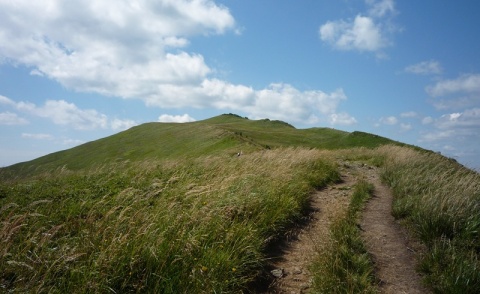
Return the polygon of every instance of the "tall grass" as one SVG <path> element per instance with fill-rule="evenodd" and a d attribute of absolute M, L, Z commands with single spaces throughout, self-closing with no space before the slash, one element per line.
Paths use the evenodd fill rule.
<path fill-rule="evenodd" d="M 70 172 L 61 170 L 54 174 L 16 182 L 4 182 L 0 184 L 0 284 L 2 291 L 23 292 L 59 292 L 63 293 L 106 292 L 117 293 L 140 292 L 171 293 L 221 293 L 248 290 L 248 284 L 261 273 L 266 262 L 263 251 L 269 240 L 280 234 L 302 214 L 308 203 L 312 189 L 338 179 L 338 173 L 328 156 L 316 150 L 294 149 L 278 149 L 239 157 L 215 156 L 184 160 L 109 164 L 87 171 Z"/>
<path fill-rule="evenodd" d="M 314 261 L 311 267 L 313 275 L 313 293 L 377 293 L 378 290 L 375 285 L 374 266 L 366 250 L 357 225 L 359 215 L 363 208 L 365 203 L 370 197 L 373 190 L 373 185 L 361 179 L 356 185 L 348 208 L 345 214 L 335 220 L 330 229 L 331 235 L 331 241 L 323 251 L 319 252 L 318 256 Z"/>
<path fill-rule="evenodd" d="M 378 149 L 386 158 L 384 167 L 383 178 L 392 187 L 395 197 L 393 207 L 394 216 L 403 220 L 419 237 L 428 247 L 428 252 L 421 262 L 420 268 L 427 276 L 427 280 L 438 293 L 480 293 L 480 174 L 466 168 L 457 163 L 453 160 L 434 153 L 419 152 L 411 149 L 389 146 Z"/>

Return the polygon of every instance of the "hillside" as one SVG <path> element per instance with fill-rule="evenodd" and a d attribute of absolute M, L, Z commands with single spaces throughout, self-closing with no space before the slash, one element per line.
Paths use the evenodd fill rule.
<path fill-rule="evenodd" d="M 50 172 L 57 169 L 78 170 L 115 162 L 138 161 L 149 159 L 172 159 L 207 155 L 234 154 L 241 151 L 247 152 L 280 147 L 301 147 L 327 149 L 335 149 L 357 147 L 364 147 L 373 148 L 381 145 L 395 143 L 389 139 L 367 133 L 359 132 L 349 133 L 329 128 L 297 129 L 285 122 L 266 119 L 260 120 L 251 120 L 232 114 L 226 114 L 201 121 L 183 124 L 173 123 L 146 123 L 111 136 L 94 141 L 66 150 L 53 153 L 31 161 L 20 163 L 0 169 L 0 175 L 5 178 L 14 177 L 24 177 L 46 172 Z"/>
<path fill-rule="evenodd" d="M 292 287 L 303 279 L 298 292 L 310 287 L 314 293 L 376 293 L 395 284 L 387 277 L 398 277 L 399 266 L 389 267 L 394 271 L 384 276 L 378 266 L 394 264 L 389 259 L 381 259 L 387 241 L 418 259 L 418 264 L 405 264 L 403 279 L 408 285 L 416 274 L 406 273 L 407 269 L 419 269 L 429 287 L 437 293 L 480 293 L 480 175 L 441 155 L 363 132 L 344 132 L 328 128 L 297 129 L 285 122 L 268 120 L 251 120 L 230 114 L 187 124 L 147 123 L 109 137 L 0 170 L 0 290 L 11 293 L 256 293 L 279 286 Z M 306 248 L 290 244 L 297 232 L 316 225 L 315 242 L 309 251 L 310 263 L 279 265 L 275 261 L 289 260 L 283 248 Z M 403 237 L 387 238 L 387 234 L 401 230 L 370 231 L 367 220 L 371 216 L 376 224 L 403 224 L 409 231 L 409 236 L 422 244 L 421 251 L 400 243 Z M 370 211 L 366 202 L 379 204 L 386 209 Z M 378 246 L 371 246 L 372 236 L 383 236 Z"/>

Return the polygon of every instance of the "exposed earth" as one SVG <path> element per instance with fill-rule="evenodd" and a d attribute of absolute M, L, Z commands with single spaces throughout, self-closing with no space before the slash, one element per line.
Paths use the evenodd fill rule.
<path fill-rule="evenodd" d="M 395 220 L 391 214 L 392 194 L 388 187 L 381 183 L 376 168 L 357 163 L 340 162 L 342 182 L 317 191 L 312 198 L 310 215 L 303 226 L 297 230 L 295 234 L 283 243 L 272 258 L 273 268 L 271 274 L 274 279 L 266 293 L 308 293 L 311 286 L 311 276 L 308 267 L 316 253 L 322 250 L 329 240 L 329 226 L 338 214 L 344 212 L 349 203 L 353 188 L 358 179 L 363 178 L 374 185 L 374 194 L 367 204 L 362 214 L 362 218 L 359 223 L 366 248 L 372 257 L 375 267 L 375 274 L 379 283 L 378 287 L 381 293 L 427 293 L 431 292 L 422 285 L 421 277 L 415 270 L 416 259 L 422 250 L 420 245 L 411 240 L 406 232 Z"/>

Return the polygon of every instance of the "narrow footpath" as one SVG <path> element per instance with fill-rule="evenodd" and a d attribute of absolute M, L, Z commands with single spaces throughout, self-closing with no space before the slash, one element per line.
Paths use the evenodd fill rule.
<path fill-rule="evenodd" d="M 380 281 L 380 289 L 382 293 L 407 293 L 411 294 L 420 293 L 430 293 L 422 284 L 421 277 L 415 270 L 415 266 L 417 262 L 415 253 L 421 252 L 421 245 L 409 239 L 405 231 L 391 214 L 392 208 L 393 195 L 388 187 L 381 183 L 377 172 L 371 170 L 366 172 L 368 176 L 368 181 L 374 185 L 374 194 L 368 203 L 363 213 L 363 218 L 361 222 L 362 236 L 368 251 L 372 256 L 375 264 L 376 276 Z"/>
<path fill-rule="evenodd" d="M 392 195 L 388 187 L 382 184 L 375 168 L 356 163 L 340 163 L 342 182 L 318 191 L 312 196 L 311 212 L 305 225 L 283 245 L 278 256 L 272 256 L 274 270 L 270 271 L 274 278 L 273 282 L 268 289 L 267 293 L 297 294 L 308 293 L 311 286 L 311 275 L 308 269 L 316 253 L 322 250 L 329 240 L 329 229 L 330 225 L 337 215 L 344 212 L 348 206 L 353 191 L 353 187 L 359 178 L 365 179 L 374 185 L 374 195 L 367 204 L 360 225 L 367 249 L 372 256 L 375 266 L 375 274 L 380 282 L 379 289 L 381 293 L 430 293 L 427 289 L 422 286 L 421 277 L 415 271 L 415 253 L 420 247 L 408 240 L 404 231 L 391 215 Z"/>

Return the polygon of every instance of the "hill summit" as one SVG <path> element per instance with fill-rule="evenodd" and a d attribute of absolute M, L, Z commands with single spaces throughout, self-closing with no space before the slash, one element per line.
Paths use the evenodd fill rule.
<path fill-rule="evenodd" d="M 289 146 L 328 149 L 335 149 L 355 147 L 366 147 L 371 148 L 394 142 L 386 138 L 362 132 L 354 132 L 350 133 L 330 128 L 297 129 L 284 121 L 266 119 L 252 120 L 233 114 L 224 114 L 204 120 L 187 123 L 166 123 L 156 122 L 146 123 L 108 137 L 86 143 L 70 149 L 57 152 L 26 162 L 20 163 L 0 169 L 0 174 L 21 177 L 29 176 L 58 169 L 78 170 L 113 162 L 135 161 L 153 159 L 170 159 L 196 157 L 203 155 L 235 154 L 241 151 L 245 152 Z"/>

